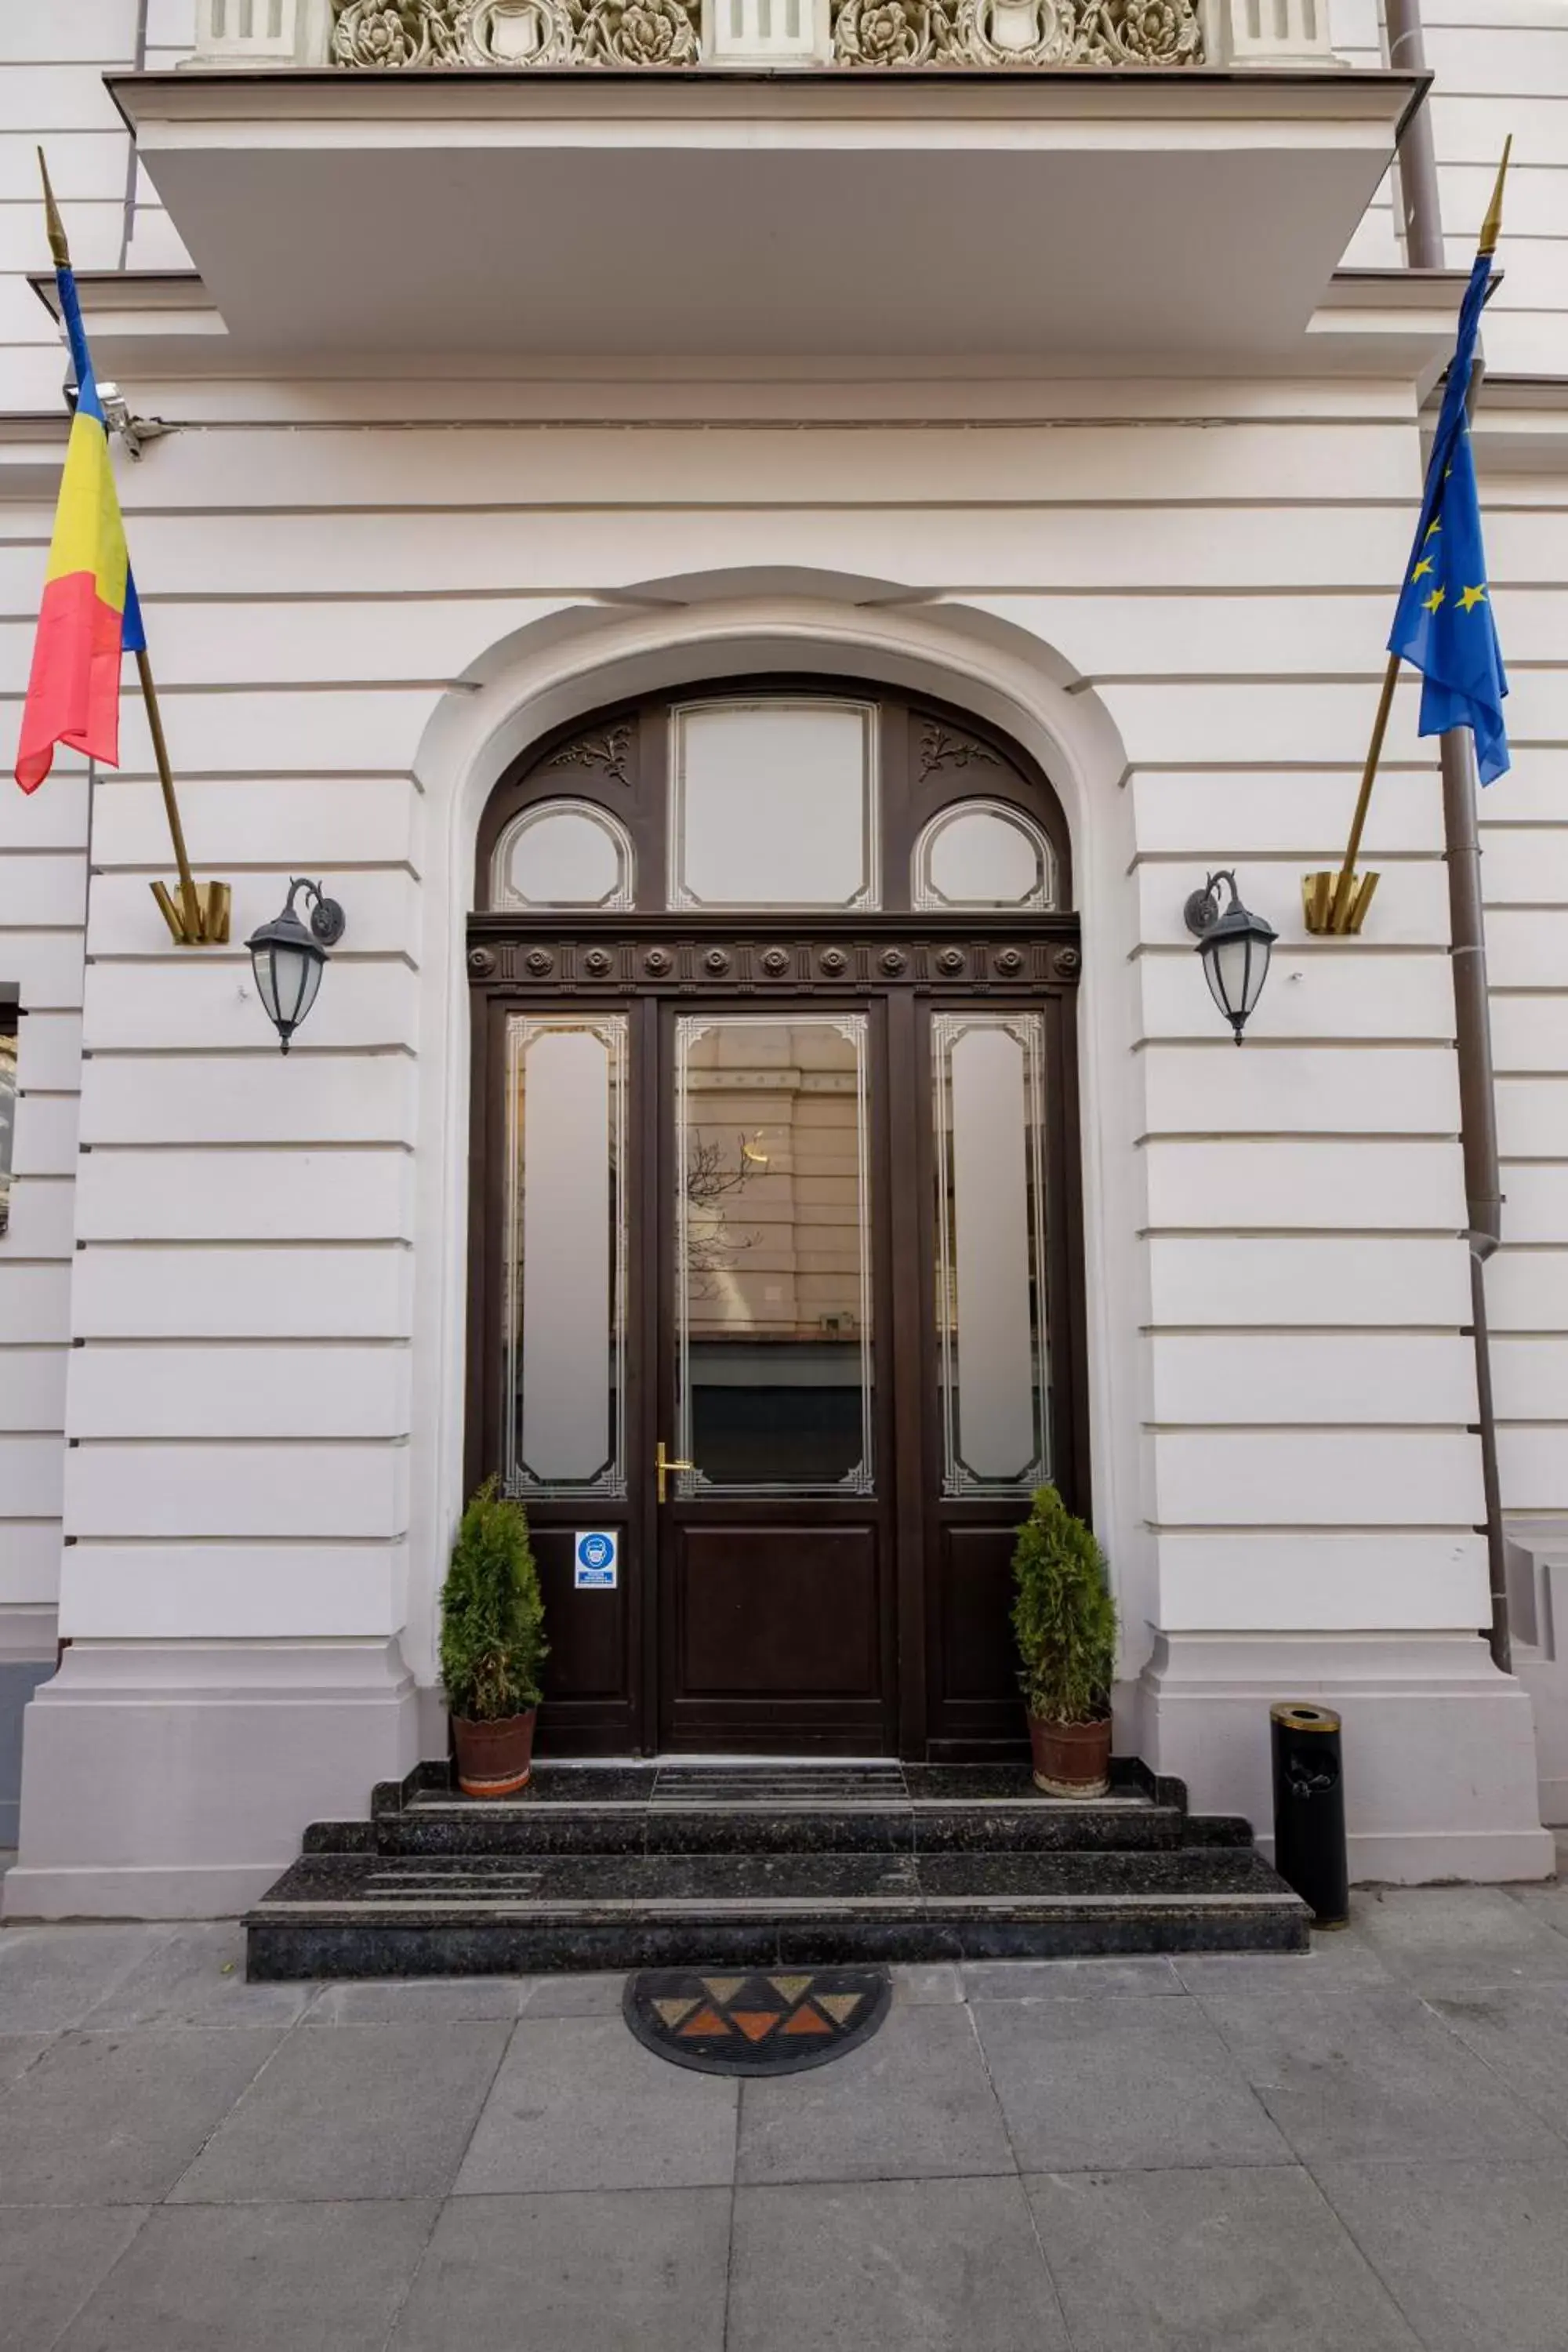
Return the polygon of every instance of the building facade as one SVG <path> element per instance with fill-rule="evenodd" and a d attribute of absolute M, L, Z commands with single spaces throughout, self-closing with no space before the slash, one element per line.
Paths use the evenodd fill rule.
<path fill-rule="evenodd" d="M 117 772 L 64 755 L 37 795 L 0 798 L 0 997 L 16 992 L 16 1134 L 0 1289 L 0 1800 L 20 1809 L 7 1916 L 204 1915 L 243 1906 L 296 1853 L 302 1828 L 445 1748 L 435 1601 L 463 1496 L 493 1473 L 530 1504 L 555 1650 L 541 1738 L 560 1751 L 994 1755 L 1019 1736 L 1005 1623 L 1011 1528 L 1043 1475 L 1094 1519 L 1121 1612 L 1118 1747 L 1268 1829 L 1268 1704 L 1320 1698 L 1343 1711 L 1353 1873 L 1367 1879 L 1542 1876 L 1567 1808 L 1568 1273 L 1568 14 L 1557 0 L 1426 0 L 1430 97 L 1368 0 L 1067 5 L 646 0 L 62 0 L 0 30 L 0 691 L 18 719 L 68 416 L 32 147 L 45 141 L 98 363 L 133 419 L 120 488 L 194 866 L 234 891 L 227 945 L 176 947 L 148 888 L 173 870 L 147 722 L 128 684 Z M 1399 689 L 1363 856 L 1382 879 L 1358 936 L 1309 935 L 1300 877 L 1342 854 L 1463 277 L 1507 133 L 1515 146 L 1476 440 L 1514 761 L 1480 806 L 1504 1226 L 1486 1276 L 1501 1500 L 1511 1549 L 1514 1671 L 1493 1664 L 1442 797 L 1413 678 Z M 259 1005 L 244 940 L 306 874 L 342 904 L 348 928 L 287 1059 Z M 1219 867 L 1280 936 L 1240 1054 L 1206 991 L 1183 907 Z M 1449 268 L 1406 267 L 1397 144 L 1429 106 Z M 574 1589 L 574 1536 L 616 1536 L 616 1587 Z"/>

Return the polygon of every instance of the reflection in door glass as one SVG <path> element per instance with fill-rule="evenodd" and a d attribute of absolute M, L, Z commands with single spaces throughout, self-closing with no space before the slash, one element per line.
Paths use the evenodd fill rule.
<path fill-rule="evenodd" d="M 504 1482 L 508 1492 L 521 1496 L 624 1496 L 626 1242 L 622 1201 L 626 1015 L 611 1013 L 595 1019 L 512 1016 L 508 1023 L 508 1152 L 507 1162 Z"/>
<path fill-rule="evenodd" d="M 1026 1491 L 1050 1475 L 1047 1444 L 1048 1373 L 1045 1331 L 1043 1015 L 1037 1013 L 942 1013 L 933 1016 L 934 1095 L 937 1134 L 937 1297 L 943 1434 L 943 1492 L 952 1496 Z"/>
<path fill-rule="evenodd" d="M 868 1198 L 867 1016 L 845 1013 L 780 1021 L 743 1017 L 684 1016 L 677 1024 L 676 1113 L 679 1452 L 697 1467 L 679 1475 L 679 1493 L 872 1491 L 872 1348 Z"/>

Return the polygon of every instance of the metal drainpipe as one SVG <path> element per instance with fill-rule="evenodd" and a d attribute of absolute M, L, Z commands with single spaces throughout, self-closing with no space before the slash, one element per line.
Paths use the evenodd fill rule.
<path fill-rule="evenodd" d="M 1501 1239 L 1501 1206 L 1473 741 L 1462 728 L 1439 737 L 1448 891 L 1470 1279 L 1491 1608 L 1490 1652 L 1500 1671 L 1512 1670 L 1506 1544 L 1500 1497 L 1484 1268 Z M 1397 156 L 1408 265 L 1440 269 L 1446 263 L 1438 184 L 1429 110 L 1424 102 L 1408 125 Z M 1426 70 L 1419 0 L 1384 0 L 1390 65 L 1408 71 Z M 1468 408 L 1473 412 L 1484 371 L 1479 362 L 1468 390 Z"/>

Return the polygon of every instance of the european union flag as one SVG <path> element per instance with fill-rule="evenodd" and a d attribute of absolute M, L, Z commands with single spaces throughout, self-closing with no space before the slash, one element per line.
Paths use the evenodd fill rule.
<path fill-rule="evenodd" d="M 1480 782 L 1488 784 L 1510 765 L 1501 704 L 1509 690 L 1489 599 L 1466 398 L 1491 265 L 1490 250 L 1479 253 L 1461 308 L 1457 349 L 1449 368 L 1415 541 L 1387 648 L 1424 674 L 1418 732 L 1426 737 L 1465 725 L 1472 730 Z"/>

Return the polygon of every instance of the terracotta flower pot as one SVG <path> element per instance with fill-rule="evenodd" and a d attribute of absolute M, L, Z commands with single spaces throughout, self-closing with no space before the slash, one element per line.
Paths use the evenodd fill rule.
<path fill-rule="evenodd" d="M 531 1775 L 531 1751 L 537 1716 L 536 1706 L 522 1714 L 490 1721 L 470 1721 L 455 1716 L 451 1718 L 455 1740 L 458 1787 L 464 1796 L 496 1800 L 515 1794 L 529 1784 Z"/>
<path fill-rule="evenodd" d="M 1029 1715 L 1028 1721 L 1032 1749 L 1034 1783 L 1043 1793 L 1056 1797 L 1097 1798 L 1108 1793 L 1112 1727 L 1109 1715 L 1100 1720 L 1074 1725 L 1052 1722 Z"/>

